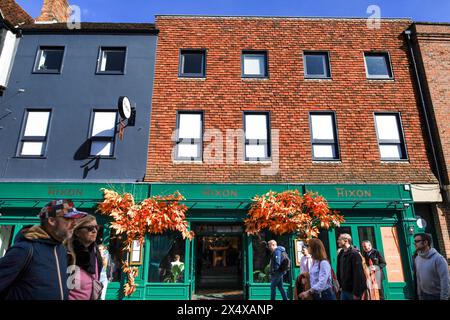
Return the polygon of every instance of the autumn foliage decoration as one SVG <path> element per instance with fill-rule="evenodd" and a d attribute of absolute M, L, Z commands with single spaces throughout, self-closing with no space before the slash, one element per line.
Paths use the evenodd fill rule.
<path fill-rule="evenodd" d="M 111 229 L 115 230 L 115 234 L 126 234 L 124 242 L 124 251 L 131 252 L 133 240 L 139 240 L 141 244 L 144 242 L 146 234 L 161 234 L 167 231 L 179 231 L 182 235 L 184 239 L 192 240 L 194 233 L 188 230 L 188 224 L 185 218 L 187 207 L 179 202 L 185 198 L 178 192 L 167 196 L 156 196 L 143 200 L 140 204 L 136 204 L 132 194 L 128 193 L 120 194 L 115 191 L 107 189 L 101 189 L 104 194 L 104 201 L 99 204 L 97 211 L 114 219 L 111 225 Z M 135 284 L 134 279 L 137 275 L 137 268 L 129 266 L 125 261 L 121 269 L 128 275 L 128 282 L 124 287 L 124 292 L 125 296 L 131 295 L 136 289 L 137 284 Z"/>
<path fill-rule="evenodd" d="M 301 195 L 298 190 L 289 190 L 279 193 L 271 191 L 261 196 L 256 196 L 248 214 L 248 218 L 244 221 L 247 234 L 254 235 L 259 233 L 264 230 L 268 230 L 274 234 L 279 235 L 293 233 L 297 233 L 299 238 L 307 239 L 317 237 L 319 233 L 319 228 L 327 229 L 339 226 L 344 220 L 343 216 L 337 211 L 330 209 L 326 200 L 321 196 L 316 193 L 308 193 Z"/>

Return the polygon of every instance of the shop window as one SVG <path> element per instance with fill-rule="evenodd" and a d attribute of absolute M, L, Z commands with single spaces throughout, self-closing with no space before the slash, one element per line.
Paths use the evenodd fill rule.
<path fill-rule="evenodd" d="M 267 52 L 263 51 L 260 52 L 256 51 L 243 51 L 242 56 L 242 77 L 249 78 L 263 78 L 268 76 L 267 65 Z"/>
<path fill-rule="evenodd" d="M 270 144 L 270 126 L 269 113 L 265 112 L 245 112 L 244 115 L 245 147 L 245 161 L 264 161 L 270 160 L 271 155 Z"/>
<path fill-rule="evenodd" d="M 304 62 L 305 78 L 313 79 L 316 78 L 322 79 L 326 79 L 331 77 L 329 58 L 328 52 L 304 52 Z"/>
<path fill-rule="evenodd" d="M 0 225 L 0 257 L 4 256 L 7 250 L 11 245 L 13 239 L 12 239 L 14 231 L 14 226 L 8 226 Z"/>
<path fill-rule="evenodd" d="M 112 282 L 120 282 L 122 277 L 122 262 L 124 259 L 124 250 L 123 252 L 124 236 L 122 235 L 116 235 L 112 229 L 110 237 L 108 250 L 110 255 L 110 266 L 111 270 L 110 272 L 112 276 Z"/>
<path fill-rule="evenodd" d="M 149 274 L 148 276 L 149 282 L 159 283 L 163 282 L 176 283 L 180 283 L 184 282 L 185 250 L 185 241 L 179 232 L 167 232 L 167 233 L 150 237 L 150 259 Z"/>
<path fill-rule="evenodd" d="M 362 242 L 365 241 L 370 241 L 372 245 L 373 248 L 377 248 L 376 240 L 375 236 L 375 232 L 374 227 L 366 226 L 368 227 L 358 227 L 358 235 L 360 243 L 358 244 L 361 250 L 362 250 Z"/>
<path fill-rule="evenodd" d="M 50 110 L 27 110 L 25 117 L 23 131 L 20 141 L 18 155 L 22 157 L 43 157 L 45 153 L 46 146 L 51 112 Z"/>
<path fill-rule="evenodd" d="M 283 246 L 288 252 L 289 248 L 289 243 L 288 245 L 289 237 L 287 236 L 280 236 L 274 235 L 267 231 L 259 233 L 259 236 L 252 236 L 253 262 L 253 282 L 270 282 L 270 262 L 272 255 L 267 245 L 268 241 L 273 240 L 277 241 L 277 246 Z M 284 277 L 284 282 L 289 282 L 289 273 L 288 271 Z"/>
<path fill-rule="evenodd" d="M 198 161 L 202 160 L 202 148 L 203 126 L 203 114 L 200 112 L 185 112 L 180 111 L 177 115 L 177 132 L 176 151 L 175 160 Z"/>
<path fill-rule="evenodd" d="M 406 149 L 401 125 L 400 116 L 398 113 L 376 113 L 375 116 L 375 123 L 379 146 L 380 154 L 382 160 L 406 160 L 407 158 Z"/>
<path fill-rule="evenodd" d="M 62 64 L 64 52 L 64 47 L 40 47 L 38 52 L 38 56 L 37 56 L 35 65 L 34 72 L 39 73 L 60 73 L 62 68 Z"/>
<path fill-rule="evenodd" d="M 311 133 L 311 137 L 313 156 L 313 160 L 339 160 L 338 142 L 337 135 L 335 114 L 332 112 L 310 112 Z"/>
<path fill-rule="evenodd" d="M 364 53 L 366 69 L 367 78 L 372 79 L 392 79 L 392 73 L 390 61 L 388 53 Z"/>
<path fill-rule="evenodd" d="M 180 62 L 179 77 L 205 77 L 206 54 L 205 50 L 181 50 L 180 57 Z"/>
<path fill-rule="evenodd" d="M 114 153 L 114 147 L 115 131 L 117 116 L 117 112 L 115 111 L 94 110 L 93 114 L 93 118 L 90 139 L 91 143 L 90 150 L 90 156 L 103 157 L 112 157 Z"/>
<path fill-rule="evenodd" d="M 126 48 L 122 47 L 114 47 L 110 48 L 102 47 L 100 50 L 100 56 L 98 62 L 97 73 L 114 74 L 124 74 L 125 70 L 126 52 Z"/>

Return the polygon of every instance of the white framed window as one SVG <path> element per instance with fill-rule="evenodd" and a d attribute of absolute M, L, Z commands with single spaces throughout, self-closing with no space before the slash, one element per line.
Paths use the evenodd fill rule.
<path fill-rule="evenodd" d="M 381 160 L 406 160 L 407 156 L 401 124 L 400 117 L 399 113 L 375 113 L 375 123 L 380 153 Z"/>
<path fill-rule="evenodd" d="M 336 124 L 336 121 L 334 112 L 310 112 L 311 139 L 313 156 L 313 160 L 339 160 L 339 153 Z"/>
<path fill-rule="evenodd" d="M 365 60 L 366 72 L 367 78 L 372 79 L 392 79 L 393 77 L 390 59 L 389 54 L 384 52 L 381 53 L 367 52 L 364 55 Z"/>
<path fill-rule="evenodd" d="M 251 77 L 262 78 L 267 77 L 268 73 L 267 52 L 263 51 L 243 51 L 242 56 L 242 77 L 253 78 Z"/>
<path fill-rule="evenodd" d="M 124 74 L 125 70 L 126 54 L 126 47 L 103 47 L 100 49 L 100 53 L 99 60 L 97 70 L 98 73 L 115 74 Z"/>
<path fill-rule="evenodd" d="M 331 72 L 330 67 L 329 56 L 327 52 L 304 52 L 304 68 L 305 78 L 315 78 L 326 79 L 331 77 Z"/>
<path fill-rule="evenodd" d="M 270 160 L 271 155 L 270 144 L 270 127 L 269 112 L 244 112 L 244 121 L 245 143 L 245 161 L 259 161 Z"/>
<path fill-rule="evenodd" d="M 203 129 L 203 112 L 179 111 L 177 114 L 177 130 L 176 151 L 175 160 L 187 160 L 189 161 L 202 160 Z"/>
<path fill-rule="evenodd" d="M 22 133 L 20 141 L 18 155 L 22 157 L 43 157 L 45 154 L 50 118 L 51 114 L 51 110 L 33 110 L 31 109 L 26 111 Z"/>
<path fill-rule="evenodd" d="M 64 47 L 58 46 L 41 46 L 38 51 L 38 52 L 35 64 L 34 72 L 39 73 L 60 73 L 62 69 L 63 58 L 64 54 Z"/>
<path fill-rule="evenodd" d="M 115 141 L 116 126 L 117 120 L 117 112 L 110 110 L 94 110 L 91 123 L 91 130 L 90 139 L 91 143 L 90 148 L 90 156 L 99 157 L 112 157 L 114 153 Z"/>

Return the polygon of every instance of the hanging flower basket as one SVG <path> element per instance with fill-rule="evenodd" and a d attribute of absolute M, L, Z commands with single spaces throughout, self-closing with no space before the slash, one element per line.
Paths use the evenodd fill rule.
<path fill-rule="evenodd" d="M 299 238 L 306 239 L 317 237 L 319 233 L 319 229 L 327 229 L 340 226 L 340 223 L 344 222 L 344 218 L 338 211 L 330 209 L 326 200 L 321 196 L 316 193 L 308 193 L 301 195 L 298 190 L 290 190 L 278 193 L 271 191 L 261 196 L 254 197 L 252 205 L 244 222 L 247 234 L 252 235 L 258 234 L 264 230 L 268 230 L 274 234 L 279 235 L 296 233 Z"/>
<path fill-rule="evenodd" d="M 184 239 L 192 240 L 194 233 L 188 230 L 188 225 L 185 214 L 187 210 L 186 206 L 179 202 L 185 198 L 178 192 L 167 196 L 156 196 L 143 200 L 140 204 L 136 204 L 131 193 L 125 193 L 121 195 L 115 191 L 107 189 L 101 189 L 104 193 L 104 201 L 99 204 L 97 211 L 113 218 L 110 228 L 115 230 L 116 234 L 126 234 L 123 251 L 130 253 L 133 241 L 138 240 L 142 246 L 146 234 L 161 234 L 168 231 L 179 231 L 182 235 Z M 125 296 L 131 295 L 136 289 L 137 284 L 135 284 L 134 280 L 138 273 L 137 267 L 130 267 L 127 262 L 123 262 L 122 267 L 123 272 L 127 274 L 127 282 L 124 287 L 124 292 Z"/>

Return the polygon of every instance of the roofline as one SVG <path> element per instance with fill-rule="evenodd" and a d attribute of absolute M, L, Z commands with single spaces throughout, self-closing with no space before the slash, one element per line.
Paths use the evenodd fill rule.
<path fill-rule="evenodd" d="M 148 34 L 157 35 L 159 31 L 154 23 L 108 23 L 86 22 L 81 22 L 82 28 L 80 29 L 70 29 L 62 27 L 55 27 L 53 23 L 47 24 L 39 24 L 29 25 L 25 26 L 21 29 L 24 34 Z M 147 26 L 148 28 L 143 27 L 139 29 L 127 29 L 110 27 L 103 29 L 99 29 L 91 26 L 93 25 L 100 25 L 104 24 L 113 26 L 126 25 Z M 90 24 L 92 25 L 84 28 L 83 23 Z"/>
<path fill-rule="evenodd" d="M 241 18 L 252 19 L 283 19 L 306 20 L 363 20 L 365 21 L 369 18 L 365 17 L 335 17 L 313 16 L 282 16 L 260 15 L 215 15 L 187 14 L 155 14 L 155 17 L 160 17 L 175 18 L 179 17 L 188 18 L 218 18 L 237 19 Z M 406 17 L 382 17 L 381 20 L 393 20 L 397 21 L 399 20 L 411 22 L 413 21 L 412 18 Z"/>
<path fill-rule="evenodd" d="M 414 25 L 429 25 L 446 26 L 450 26 L 450 22 L 423 22 L 419 21 L 417 22 L 413 22 Z"/>

